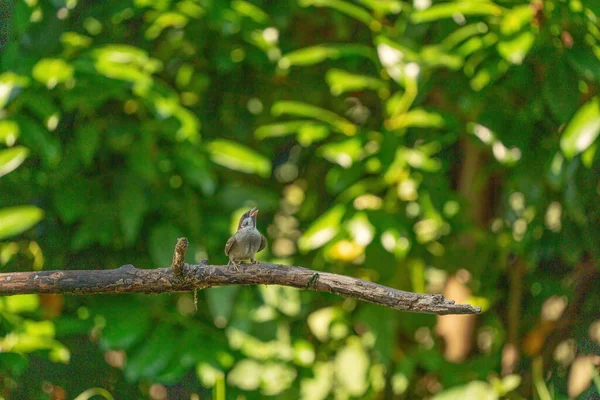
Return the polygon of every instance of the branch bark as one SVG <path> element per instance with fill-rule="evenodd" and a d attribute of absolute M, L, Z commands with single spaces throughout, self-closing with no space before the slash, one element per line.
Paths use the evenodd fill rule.
<path fill-rule="evenodd" d="M 481 308 L 465 304 L 457 304 L 439 294 L 421 294 L 403 291 L 348 276 L 316 271 L 302 267 L 273 264 L 242 264 L 239 272 L 227 265 L 208 265 L 206 259 L 199 265 L 182 264 L 186 246 L 180 241 L 176 247 L 173 268 L 139 269 L 131 265 L 124 265 L 117 269 L 107 270 L 67 270 L 5 273 L 0 274 L 0 296 L 37 293 L 90 294 L 111 293 L 151 293 L 182 292 L 217 286 L 271 284 L 289 286 L 303 289 L 334 293 L 346 297 L 354 298 L 398 310 L 442 315 L 451 314 L 476 314 L 481 312 Z"/>

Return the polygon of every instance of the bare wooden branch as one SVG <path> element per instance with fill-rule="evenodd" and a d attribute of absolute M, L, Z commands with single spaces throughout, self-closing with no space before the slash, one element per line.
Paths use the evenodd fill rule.
<path fill-rule="evenodd" d="M 184 264 L 188 242 L 187 238 L 179 238 L 175 247 L 171 268 L 139 269 L 129 264 L 113 270 L 68 270 L 4 273 L 0 275 L 0 296 L 40 293 L 87 294 L 147 293 L 183 292 L 217 286 L 271 284 L 332 293 L 400 310 L 443 315 L 448 314 L 476 314 L 481 312 L 481 308 L 465 304 L 457 304 L 452 300 L 448 300 L 439 294 L 420 294 L 403 291 L 348 276 L 316 271 L 301 267 L 273 264 L 241 264 L 240 272 L 226 265 L 209 265 L 206 259 L 198 265 Z"/>
<path fill-rule="evenodd" d="M 172 268 L 140 269 L 128 264 L 114 270 L 67 270 L 5 273 L 0 274 L 0 296 L 39 293 L 90 294 L 109 293 L 150 293 L 181 292 L 210 287 L 230 285 L 238 285 L 273 284 L 332 293 L 369 302 L 399 310 L 436 314 L 473 314 L 482 312 L 480 308 L 466 304 L 456 304 L 439 294 L 420 294 L 398 290 L 374 283 L 351 277 L 324 272 L 320 272 L 300 267 L 271 264 L 242 264 L 239 272 L 225 265 L 209 265 L 204 263 L 197 265 L 185 264 L 183 270 L 185 279 L 177 278 Z"/>

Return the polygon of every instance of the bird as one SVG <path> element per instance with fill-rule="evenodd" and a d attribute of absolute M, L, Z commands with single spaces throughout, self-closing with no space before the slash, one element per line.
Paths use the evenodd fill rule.
<path fill-rule="evenodd" d="M 236 233 L 227 241 L 225 248 L 225 253 L 229 258 L 228 265 L 232 265 L 239 272 L 238 262 L 249 259 L 253 265 L 258 262 L 254 259 L 256 253 L 262 251 L 266 246 L 266 239 L 258 230 L 256 226 L 256 221 L 259 210 L 254 207 L 241 216 Z"/>

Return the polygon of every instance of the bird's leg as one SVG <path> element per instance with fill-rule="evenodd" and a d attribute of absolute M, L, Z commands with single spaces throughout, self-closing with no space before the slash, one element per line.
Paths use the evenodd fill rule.
<path fill-rule="evenodd" d="M 228 265 L 233 266 L 235 270 L 239 272 L 240 271 L 238 265 L 234 260 L 230 258 L 229 263 L 228 261 Z"/>
<path fill-rule="evenodd" d="M 251 260 L 251 264 L 258 264 L 259 262 L 252 257 Z"/>

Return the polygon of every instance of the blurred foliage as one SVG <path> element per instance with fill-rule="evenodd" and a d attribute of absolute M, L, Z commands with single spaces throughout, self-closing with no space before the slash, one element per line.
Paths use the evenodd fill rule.
<path fill-rule="evenodd" d="M 280 287 L 228 287 L 203 290 L 196 313 L 191 294 L 95 296 L 30 295 L 0 298 L 0 393 L 6 399 L 121 398 L 260 398 L 320 399 L 331 398 L 589 398 L 597 394 L 600 345 L 600 284 L 600 210 L 600 97 L 599 1 L 557 0 L 524 2 L 359 0 L 221 1 L 199 0 L 10 0 L 0 3 L 0 264 L 3 272 L 46 269 L 107 269 L 130 263 L 143 268 L 169 266 L 176 237 L 190 238 L 189 263 L 207 256 L 214 265 L 226 262 L 222 250 L 241 212 L 254 205 L 261 208 L 259 227 L 271 242 L 260 258 L 360 277 L 405 290 L 443 293 L 450 298 L 483 306 L 482 316 L 439 317 L 398 312 L 325 294 Z"/>

